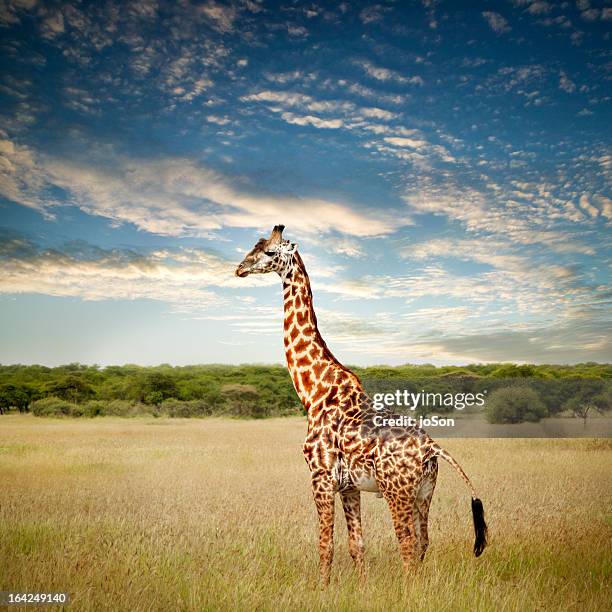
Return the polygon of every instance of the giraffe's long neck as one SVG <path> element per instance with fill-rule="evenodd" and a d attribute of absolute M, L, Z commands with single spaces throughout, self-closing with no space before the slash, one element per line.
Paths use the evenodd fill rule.
<path fill-rule="evenodd" d="M 354 374 L 339 363 L 327 347 L 318 329 L 309 278 L 302 260 L 297 251 L 293 257 L 292 264 L 288 272 L 283 278 L 284 306 L 284 341 L 287 363 L 296 391 L 307 411 L 318 404 L 343 377 L 352 378 L 358 381 Z"/>

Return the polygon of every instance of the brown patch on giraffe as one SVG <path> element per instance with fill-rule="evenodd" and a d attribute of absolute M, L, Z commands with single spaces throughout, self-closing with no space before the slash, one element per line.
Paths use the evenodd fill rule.
<path fill-rule="evenodd" d="M 346 434 L 344 438 L 344 442 L 349 444 L 353 442 L 358 439 L 358 433 L 357 431 L 353 431 Z"/>
<path fill-rule="evenodd" d="M 325 372 L 321 380 L 327 384 L 331 384 L 334 382 L 335 376 L 335 368 L 331 366 L 325 371 Z"/>
<path fill-rule="evenodd" d="M 354 405 L 358 402 L 359 396 L 359 392 L 355 389 L 354 389 L 349 393 L 348 398 L 350 403 Z"/>
<path fill-rule="evenodd" d="M 311 364 L 311 360 L 306 356 L 304 356 L 299 358 L 296 362 L 296 366 L 300 368 L 309 366 Z"/>
<path fill-rule="evenodd" d="M 310 372 L 306 371 L 302 372 L 301 373 L 301 378 L 303 389 L 308 393 L 309 393 L 312 387 L 312 381 L 311 377 Z"/>
<path fill-rule="evenodd" d="M 320 352 L 317 346 L 315 346 L 317 345 L 313 346 L 309 352 L 310 356 L 313 361 L 319 358 L 320 354 Z"/>
<path fill-rule="evenodd" d="M 300 334 L 300 332 L 296 326 L 293 326 L 289 332 L 289 337 L 291 338 L 291 342 L 295 342 L 295 341 L 298 337 Z"/>
<path fill-rule="evenodd" d="M 303 353 L 306 349 L 308 345 L 307 341 L 303 339 L 301 339 L 294 347 L 295 353 L 298 354 Z"/>
<path fill-rule="evenodd" d="M 334 385 L 333 385 L 327 394 L 325 398 L 325 404 L 328 406 L 338 405 L 338 399 L 337 395 L 338 391 L 338 387 Z"/>
<path fill-rule="evenodd" d="M 321 376 L 325 370 L 328 366 L 328 364 L 324 362 L 317 362 L 315 363 L 314 363 L 312 368 L 314 375 L 315 379 L 320 380 Z"/>
<path fill-rule="evenodd" d="M 312 326 L 312 325 L 309 324 L 303 328 L 302 331 L 303 336 L 309 338 L 314 334 L 315 330 Z"/>
<path fill-rule="evenodd" d="M 312 446 L 304 444 L 303 451 L 305 458 L 306 462 L 310 464 L 312 460 L 313 454 L 313 450 Z"/>
<path fill-rule="evenodd" d="M 335 373 L 336 374 L 334 383 L 339 386 L 344 384 L 345 385 L 350 384 L 350 383 L 347 378 L 346 373 L 338 369 Z"/>
<path fill-rule="evenodd" d="M 314 394 L 313 399 L 312 398 L 313 403 L 316 403 L 321 400 L 324 396 L 326 392 L 326 388 L 320 383 L 319 383 Z"/>
<path fill-rule="evenodd" d="M 303 311 L 305 312 L 297 312 L 296 320 L 297 324 L 301 327 L 304 327 L 309 321 L 309 315 L 307 311 Z"/>

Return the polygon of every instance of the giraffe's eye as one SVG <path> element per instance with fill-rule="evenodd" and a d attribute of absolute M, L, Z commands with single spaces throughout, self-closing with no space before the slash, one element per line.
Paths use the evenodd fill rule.
<path fill-rule="evenodd" d="M 264 251 L 265 255 L 266 255 L 271 257 L 275 255 L 275 251 Z"/>

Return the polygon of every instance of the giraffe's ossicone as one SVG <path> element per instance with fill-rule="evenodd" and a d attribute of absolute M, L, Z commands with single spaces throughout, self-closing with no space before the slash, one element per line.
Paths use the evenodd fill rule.
<path fill-rule="evenodd" d="M 441 457 L 453 466 L 470 488 L 475 535 L 474 552 L 478 557 L 485 547 L 487 530 L 482 505 L 468 477 L 456 461 L 420 428 L 377 428 L 373 426 L 374 409 L 357 376 L 336 359 L 326 345 L 318 329 L 309 279 L 296 244 L 282 238 L 283 225 L 276 225 L 268 239 L 261 238 L 236 269 L 236 276 L 243 277 L 250 274 L 276 272 L 282 280 L 284 304 L 284 344 L 288 368 L 297 393 L 307 413 L 308 427 L 303 452 L 311 473 L 312 488 L 320 524 L 319 541 L 321 578 L 325 584 L 329 582 L 333 552 L 334 505 L 336 493 L 340 494 L 349 532 L 349 550 L 359 572 L 363 574 L 363 546 L 360 507 L 361 491 L 375 492 L 386 499 L 390 509 L 405 569 L 410 569 L 417 560 L 423 559 L 428 546 L 428 514 L 438 472 L 437 458 Z"/>

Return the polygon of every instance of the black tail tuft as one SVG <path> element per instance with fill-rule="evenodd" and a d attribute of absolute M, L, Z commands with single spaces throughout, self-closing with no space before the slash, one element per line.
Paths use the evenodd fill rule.
<path fill-rule="evenodd" d="M 472 510 L 475 534 L 474 553 L 476 557 L 481 555 L 487 543 L 487 526 L 485 522 L 483 505 L 480 499 L 476 498 L 472 498 Z"/>

